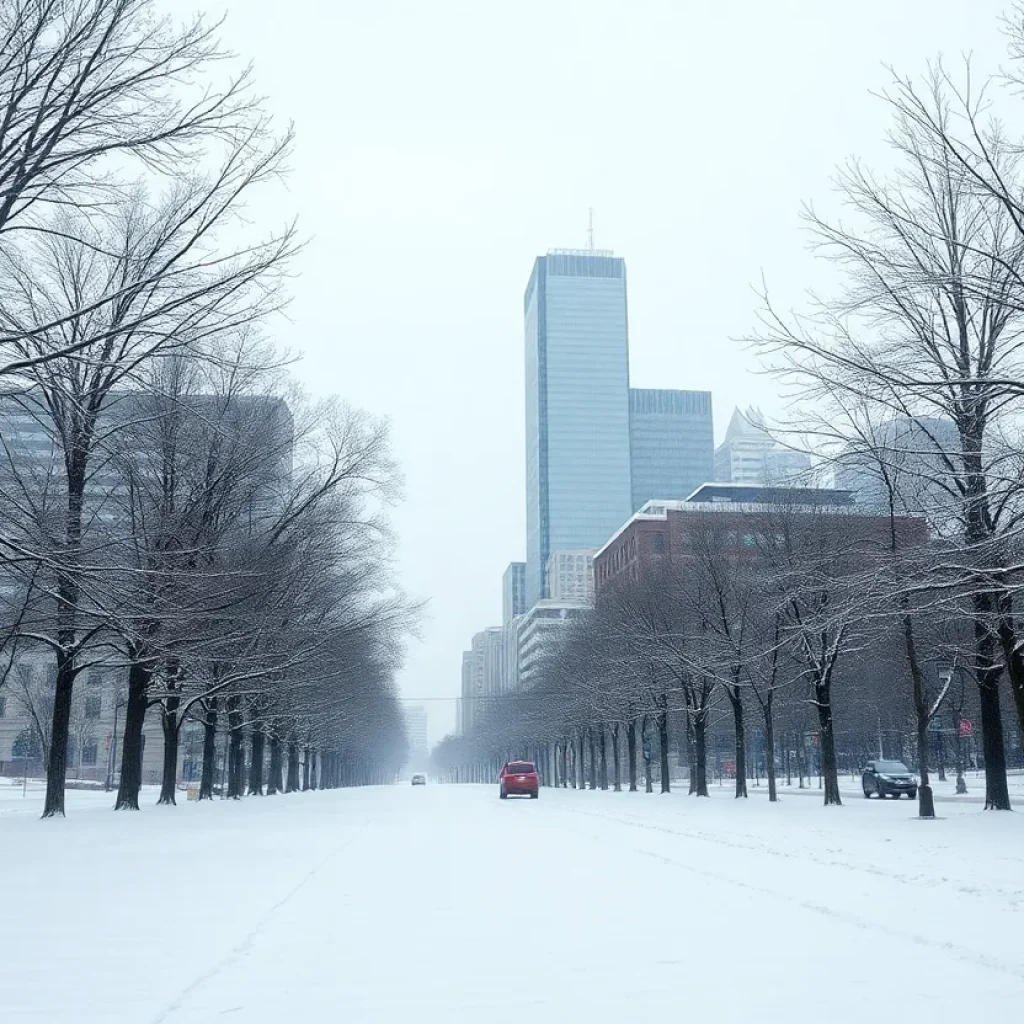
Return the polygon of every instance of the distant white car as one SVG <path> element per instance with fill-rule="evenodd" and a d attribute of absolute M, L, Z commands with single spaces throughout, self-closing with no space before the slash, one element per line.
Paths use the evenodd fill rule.
<path fill-rule="evenodd" d="M 426 785 L 427 780 L 425 774 L 418 773 L 412 775 L 411 782 L 412 786 L 422 785 Z"/>

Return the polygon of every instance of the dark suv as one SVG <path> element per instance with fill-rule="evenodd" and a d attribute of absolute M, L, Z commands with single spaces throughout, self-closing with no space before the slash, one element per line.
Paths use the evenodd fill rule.
<path fill-rule="evenodd" d="M 905 794 L 912 799 L 916 798 L 918 782 L 915 776 L 902 762 L 886 760 L 868 761 L 862 777 L 863 790 L 865 798 L 869 798 L 874 794 L 883 799 L 890 795 L 898 799 L 900 795 Z"/>

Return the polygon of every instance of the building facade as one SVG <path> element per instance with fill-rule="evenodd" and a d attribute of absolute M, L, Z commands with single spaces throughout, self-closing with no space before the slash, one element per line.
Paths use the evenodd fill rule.
<path fill-rule="evenodd" d="M 507 567 L 502 578 L 502 625 L 508 624 L 515 617 L 523 614 L 526 609 L 526 562 L 512 562 Z"/>
<path fill-rule="evenodd" d="M 483 682 L 482 663 L 477 651 L 471 650 L 462 652 L 460 701 L 457 709 L 459 713 L 458 730 L 460 735 L 464 735 L 472 731 L 483 694 Z"/>
<path fill-rule="evenodd" d="M 826 475 L 833 486 L 852 490 L 857 503 L 866 511 L 886 514 L 892 506 L 899 515 L 923 515 L 939 533 L 957 513 L 955 477 L 962 472 L 962 447 L 958 431 L 952 420 L 936 417 L 914 417 L 900 416 L 881 424 L 874 431 L 875 436 L 861 445 L 861 450 L 849 450 L 839 455 Z"/>
<path fill-rule="evenodd" d="M 818 488 L 762 487 L 751 485 L 718 483 L 702 486 L 687 502 L 650 502 L 632 516 L 594 556 L 596 601 L 600 602 L 606 591 L 624 582 L 635 582 L 663 568 L 681 569 L 694 551 L 695 542 L 707 525 L 705 517 L 712 515 L 727 557 L 737 562 L 752 561 L 758 557 L 758 539 L 767 530 L 776 531 L 775 515 L 797 516 L 789 522 L 841 521 L 842 529 L 851 541 L 883 542 L 889 537 L 890 518 L 865 513 L 854 503 L 850 491 Z M 929 534 L 924 518 L 903 517 L 896 521 L 901 544 L 923 543 Z"/>
<path fill-rule="evenodd" d="M 714 478 L 716 482 L 782 486 L 808 484 L 812 467 L 809 455 L 780 446 L 765 429 L 763 416 L 758 408 L 750 407 L 745 412 L 735 408 L 722 444 L 714 451 Z"/>
<path fill-rule="evenodd" d="M 651 500 L 666 499 L 683 500 L 702 484 L 715 479 L 712 397 L 710 392 L 660 389 L 630 389 L 630 436 L 632 504 L 634 512 Z"/>
<path fill-rule="evenodd" d="M 547 594 L 545 570 L 552 551 L 597 548 L 632 511 L 629 435 L 628 341 L 625 262 L 608 252 L 593 250 L 556 250 L 536 259 L 524 297 L 526 406 L 527 531 L 526 602 L 528 609 Z"/>
<path fill-rule="evenodd" d="M 408 758 L 407 763 L 411 771 L 418 771 L 425 770 L 429 758 L 428 715 L 426 708 L 421 705 L 410 705 L 403 709 L 406 735 L 408 743 Z"/>
<path fill-rule="evenodd" d="M 72 780 L 109 781 L 116 787 L 119 777 L 127 692 L 127 666 L 111 663 L 92 666 L 80 673 L 74 689 L 67 756 L 67 778 Z M 18 656 L 6 671 L 6 682 L 0 693 L 0 776 L 40 775 L 45 773 L 41 727 L 48 731 L 56 669 L 55 660 L 47 653 L 35 652 Z M 144 722 L 142 780 L 145 785 L 161 782 L 163 755 L 163 734 L 157 714 L 148 714 Z M 199 776 L 201 739 L 195 735 L 196 722 L 183 725 L 179 754 L 178 778 L 188 781 Z"/>
<path fill-rule="evenodd" d="M 525 689 L 534 684 L 544 659 L 575 621 L 585 615 L 590 606 L 581 602 L 541 599 L 522 617 L 518 632 L 518 660 L 519 686 Z"/>
<path fill-rule="evenodd" d="M 580 602 L 593 605 L 594 595 L 593 549 L 579 551 L 556 551 L 549 557 L 547 568 L 548 589 L 551 600 L 565 602 Z"/>

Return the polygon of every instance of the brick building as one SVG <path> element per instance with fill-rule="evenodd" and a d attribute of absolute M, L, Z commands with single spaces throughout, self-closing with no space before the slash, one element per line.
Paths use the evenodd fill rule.
<path fill-rule="evenodd" d="M 772 511 L 842 518 L 847 535 L 882 544 L 889 540 L 891 522 L 887 516 L 866 514 L 854 504 L 850 491 L 813 488 L 783 488 L 728 484 L 709 484 L 697 489 L 686 501 L 648 501 L 594 556 L 595 587 L 598 600 L 605 589 L 622 580 L 638 581 L 645 571 L 661 565 L 682 565 L 708 515 L 714 515 L 721 542 L 727 544 L 731 559 L 738 561 L 755 559 L 759 537 L 770 527 Z M 929 534 L 923 519 L 897 517 L 896 526 L 901 545 L 923 543 Z"/>

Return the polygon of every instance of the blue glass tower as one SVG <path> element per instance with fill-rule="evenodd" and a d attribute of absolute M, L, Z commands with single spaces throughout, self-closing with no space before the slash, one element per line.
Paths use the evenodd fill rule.
<path fill-rule="evenodd" d="M 546 595 L 545 567 L 552 551 L 599 548 L 632 514 L 626 276 L 624 260 L 602 250 L 556 250 L 536 260 L 524 297 L 526 356 L 527 532 L 526 607 Z"/>
<path fill-rule="evenodd" d="M 666 499 L 683 500 L 702 484 L 715 480 L 712 407 L 711 392 L 656 389 L 630 389 L 630 437 L 633 509 L 637 510 L 649 500 Z"/>

